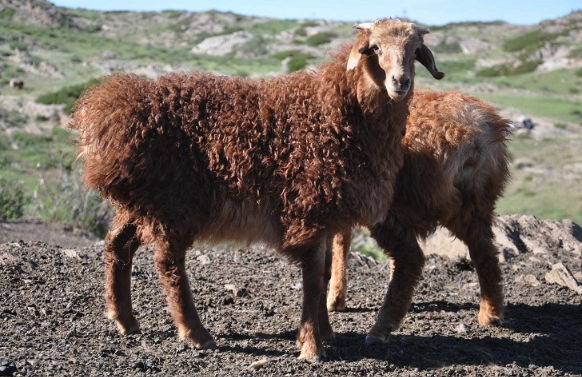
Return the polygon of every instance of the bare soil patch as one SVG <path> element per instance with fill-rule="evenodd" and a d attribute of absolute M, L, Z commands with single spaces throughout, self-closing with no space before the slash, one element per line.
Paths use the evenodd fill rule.
<path fill-rule="evenodd" d="M 580 249 L 575 247 L 579 228 L 575 224 L 519 217 L 502 218 L 501 224 L 510 236 L 522 242 L 513 252 L 506 251 L 502 265 L 507 305 L 504 323 L 496 327 L 482 327 L 477 324 L 478 302 L 478 284 L 472 267 L 461 255 L 454 258 L 432 254 L 428 256 L 423 280 L 401 329 L 394 333 L 388 344 L 364 346 L 365 335 L 372 325 L 389 281 L 389 266 L 354 253 L 349 261 L 348 311 L 330 315 L 337 338 L 326 344 L 327 360 L 314 364 L 299 361 L 295 335 L 301 308 L 301 272 L 271 250 L 195 247 L 188 253 L 188 268 L 195 297 L 203 322 L 215 336 L 219 350 L 201 351 L 178 339 L 153 267 L 153 248 L 141 248 L 137 255 L 133 275 L 134 307 L 141 325 L 141 334 L 121 336 L 104 314 L 103 261 L 102 243 L 85 235 L 46 224 L 26 222 L 0 224 L 0 357 L 13 360 L 21 376 L 117 376 L 140 375 L 181 376 L 250 376 L 261 375 L 284 376 L 451 376 L 455 375 L 522 376 L 582 376 L 582 296 L 573 289 L 545 280 L 555 263 L 563 263 L 578 280 L 582 269 Z M 534 234 L 542 234 L 545 241 L 532 249 Z M 57 243 L 42 242 L 47 236 Z M 547 233 L 549 224 L 556 227 Z"/>

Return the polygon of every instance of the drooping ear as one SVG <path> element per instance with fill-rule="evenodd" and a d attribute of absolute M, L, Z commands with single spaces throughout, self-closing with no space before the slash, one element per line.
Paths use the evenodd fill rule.
<path fill-rule="evenodd" d="M 348 60 L 346 69 L 349 71 L 355 69 L 358 64 L 362 54 L 366 54 L 370 50 L 369 45 L 369 33 L 367 29 L 363 29 L 357 34 L 356 41 L 353 46 L 350 53 Z"/>
<path fill-rule="evenodd" d="M 428 47 L 421 43 L 421 47 L 416 50 L 416 60 L 420 62 L 431 74 L 435 79 L 439 80 L 445 77 L 445 74 L 437 69 L 433 54 Z"/>

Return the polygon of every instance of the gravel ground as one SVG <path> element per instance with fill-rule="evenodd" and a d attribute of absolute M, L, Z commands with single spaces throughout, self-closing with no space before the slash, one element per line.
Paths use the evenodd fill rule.
<path fill-rule="evenodd" d="M 153 267 L 151 248 L 143 248 L 138 252 L 132 277 L 134 305 L 141 327 L 141 334 L 119 336 L 113 323 L 105 318 L 103 245 L 90 237 L 47 224 L 23 222 L 0 224 L 0 359 L 12 359 L 18 371 L 15 375 L 36 376 L 123 376 L 138 375 L 183 376 L 457 376 L 557 376 L 582 375 L 582 295 L 570 288 L 547 282 L 546 275 L 555 263 L 562 262 L 578 277 L 582 269 L 580 253 L 556 247 L 545 252 L 524 252 L 507 259 L 503 266 L 507 304 L 505 321 L 498 327 L 481 327 L 476 322 L 478 307 L 478 286 L 476 275 L 467 261 L 434 255 L 428 257 L 423 280 L 401 329 L 396 331 L 388 344 L 364 346 L 365 335 L 372 325 L 388 283 L 389 275 L 387 265 L 353 253 L 349 261 L 348 311 L 330 314 L 336 338 L 326 344 L 327 360 L 313 364 L 297 360 L 299 350 L 295 343 L 295 330 L 299 321 L 302 295 L 300 271 L 272 251 L 257 249 L 242 250 L 232 247 L 195 247 L 188 253 L 188 267 L 195 299 L 204 324 L 215 335 L 219 349 L 211 351 L 200 351 L 178 339 Z M 50 236 L 64 246 L 40 242 Z"/>

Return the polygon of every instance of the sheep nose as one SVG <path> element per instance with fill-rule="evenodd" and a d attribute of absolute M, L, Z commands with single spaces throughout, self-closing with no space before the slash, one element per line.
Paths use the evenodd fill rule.
<path fill-rule="evenodd" d="M 402 91 L 406 91 L 409 88 L 410 84 L 410 78 L 406 76 L 404 76 L 399 79 L 394 76 L 392 76 L 392 82 L 395 87 Z"/>

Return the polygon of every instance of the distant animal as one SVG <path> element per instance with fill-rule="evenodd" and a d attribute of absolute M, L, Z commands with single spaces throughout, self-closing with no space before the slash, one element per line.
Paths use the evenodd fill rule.
<path fill-rule="evenodd" d="M 215 76 L 203 73 L 172 73 L 151 82 L 133 75 L 119 74 L 105 78 L 101 84 L 90 88 L 76 104 L 70 127 L 79 132 L 79 156 L 84 157 L 84 183 L 110 199 L 117 212 L 106 238 L 105 251 L 106 299 L 110 316 L 123 334 L 137 331 L 138 323 L 132 311 L 130 288 L 132 258 L 139 245 L 156 241 L 155 264 L 180 336 L 191 340 L 197 348 L 215 348 L 215 341 L 202 324 L 195 308 L 185 268 L 185 251 L 195 240 L 263 242 L 276 248 L 291 261 L 302 268 L 304 299 L 298 337 L 301 359 L 318 359 L 324 355 L 322 340 L 333 336 L 325 305 L 325 287 L 329 278 L 330 255 L 326 255 L 326 239 L 358 224 L 373 225 L 386 217 L 394 190 L 393 184 L 403 161 L 401 142 L 405 129 L 409 98 L 413 85 L 415 59 L 419 61 L 438 79 L 444 76 L 436 67 L 432 53 L 423 43 L 423 37 L 428 31 L 409 22 L 387 19 L 358 25 L 359 32 L 355 45 L 341 47 L 331 62 L 322 64 L 317 73 L 301 72 L 265 81 Z"/>
<path fill-rule="evenodd" d="M 426 238 L 440 225 L 450 230 L 452 234 L 466 244 L 479 279 L 481 291 L 479 324 L 488 325 L 500 320 L 503 312 L 502 276 L 498 263 L 498 251 L 493 243 L 492 223 L 496 201 L 500 198 L 509 178 L 507 136 L 512 126 L 508 120 L 502 118 L 493 107 L 476 98 L 456 92 L 436 92 L 428 90 L 416 90 L 411 101 L 406 134 L 402 142 L 404 153 L 404 164 L 398 175 L 393 203 L 386 220 L 371 227 L 371 233 L 389 258 L 392 273 L 389 288 L 375 325 L 368 335 L 367 342 L 386 341 L 390 332 L 398 328 L 410 305 L 414 289 L 418 285 L 425 259 L 416 238 Z M 343 310 L 346 306 L 347 279 L 346 274 L 346 261 L 351 242 L 350 229 L 337 234 L 333 241 L 333 266 L 327 301 L 328 311 Z"/>
<path fill-rule="evenodd" d="M 9 83 L 10 87 L 12 88 L 23 89 L 24 85 L 24 81 L 20 79 L 11 79 Z"/>

